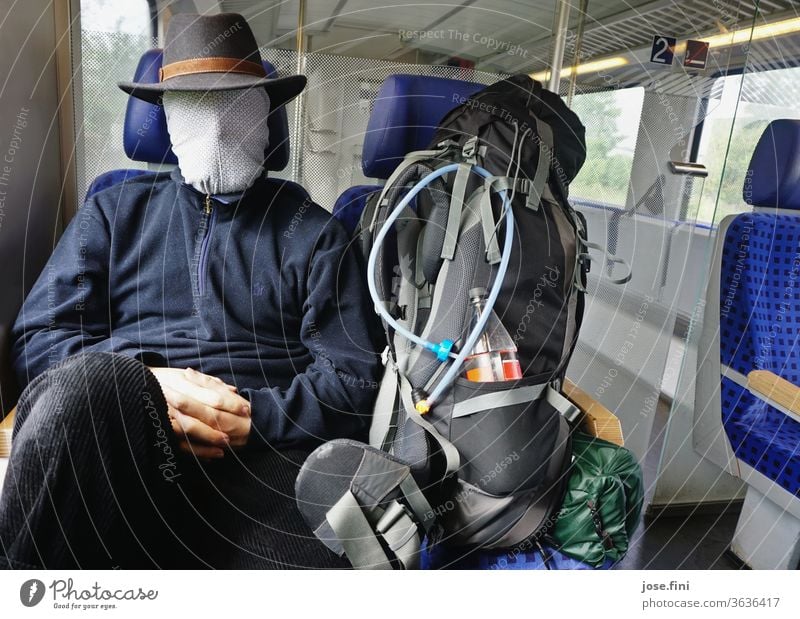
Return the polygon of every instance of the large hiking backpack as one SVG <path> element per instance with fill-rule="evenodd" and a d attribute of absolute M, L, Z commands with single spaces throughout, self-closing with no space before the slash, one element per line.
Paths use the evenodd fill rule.
<path fill-rule="evenodd" d="M 369 261 L 368 282 L 387 331 L 386 369 L 376 402 L 368 446 L 349 440 L 331 441 L 310 454 L 298 477 L 296 488 L 299 509 L 317 536 L 338 554 L 346 553 L 355 567 L 415 567 L 421 538 L 427 534 L 429 542 L 469 548 L 509 548 L 543 535 L 552 527 L 563 496 L 571 458 L 570 435 L 580 412 L 561 394 L 561 382 L 580 329 L 587 262 L 585 224 L 567 200 L 568 185 L 585 160 L 584 126 L 562 100 L 525 75 L 518 75 L 485 88 L 451 111 L 442 121 L 428 150 L 410 153 L 390 177 L 379 197 L 368 201 L 360 223 L 360 243 Z M 516 344 L 524 377 L 508 382 L 472 382 L 461 376 L 460 362 L 471 349 L 469 290 L 480 286 L 491 290 L 489 302 Z"/>

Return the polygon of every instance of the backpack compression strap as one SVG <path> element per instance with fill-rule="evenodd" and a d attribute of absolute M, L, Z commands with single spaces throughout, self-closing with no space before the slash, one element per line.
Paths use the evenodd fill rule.
<path fill-rule="evenodd" d="M 354 494 L 348 490 L 326 514 L 327 523 L 335 534 L 354 568 L 359 569 L 393 569 L 392 560 L 384 549 L 379 536 L 392 552 L 396 561 L 405 569 L 418 568 L 420 544 L 419 523 L 427 533 L 433 524 L 434 511 L 412 477 L 408 475 L 398 486 L 412 512 L 396 499 L 390 502 L 375 525 L 369 522 Z"/>
<path fill-rule="evenodd" d="M 412 475 L 410 465 L 405 461 L 362 443 L 348 439 L 336 439 L 318 447 L 309 455 L 297 476 L 295 494 L 299 511 L 317 538 L 338 555 L 346 555 L 356 569 L 378 569 L 413 568 L 417 565 L 422 538 L 432 532 L 436 515 Z"/>

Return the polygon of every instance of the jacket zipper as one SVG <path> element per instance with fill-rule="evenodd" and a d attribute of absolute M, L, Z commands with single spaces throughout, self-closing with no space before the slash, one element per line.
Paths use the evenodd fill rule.
<path fill-rule="evenodd" d="M 200 255 L 198 262 L 197 280 L 198 284 L 198 292 L 201 297 L 205 294 L 205 281 L 206 277 L 208 248 L 215 219 L 215 213 L 210 195 L 205 195 L 203 220 L 205 231 L 201 244 Z"/>

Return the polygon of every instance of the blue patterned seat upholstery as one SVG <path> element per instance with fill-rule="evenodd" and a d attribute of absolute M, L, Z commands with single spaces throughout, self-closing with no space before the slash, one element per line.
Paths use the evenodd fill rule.
<path fill-rule="evenodd" d="M 745 200 L 757 208 L 755 212 L 739 215 L 729 225 L 725 234 L 720 271 L 720 363 L 745 377 L 753 370 L 768 370 L 796 385 L 800 385 L 800 225 L 800 214 L 793 214 L 790 210 L 800 208 L 800 120 L 780 120 L 770 124 L 756 147 L 745 184 Z M 800 423 L 752 394 L 748 389 L 725 375 L 723 366 L 721 401 L 723 425 L 736 457 L 796 496 L 800 496 Z"/>
<path fill-rule="evenodd" d="M 540 550 L 534 549 L 485 552 L 474 552 L 469 553 L 450 551 L 440 546 L 430 549 L 424 548 L 421 557 L 421 569 L 426 570 L 442 569 L 463 570 L 576 570 L 612 569 L 614 562 L 607 558 L 602 565 L 596 568 L 589 564 L 569 556 L 552 547 L 545 545 Z"/>

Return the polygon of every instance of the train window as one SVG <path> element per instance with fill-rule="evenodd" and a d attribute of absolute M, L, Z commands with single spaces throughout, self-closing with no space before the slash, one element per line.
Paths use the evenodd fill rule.
<path fill-rule="evenodd" d="M 574 99 L 572 107 L 586 127 L 587 163 L 570 186 L 570 196 L 578 202 L 598 202 L 620 208 L 625 208 L 632 169 L 635 149 L 644 98 L 644 87 L 578 94 Z"/>
<path fill-rule="evenodd" d="M 123 3 L 115 0 L 81 0 L 80 86 L 82 103 L 78 108 L 78 130 L 82 135 L 83 157 L 78 157 L 78 199 L 81 199 L 92 180 L 101 173 L 114 168 L 132 168 L 146 166 L 126 158 L 122 146 L 122 132 L 127 96 L 115 86 L 117 81 L 131 77 L 142 53 L 155 46 L 152 30 L 150 6 L 147 0 L 134 0 Z"/>
<path fill-rule="evenodd" d="M 800 118 L 800 105 L 797 98 L 797 82 L 800 78 L 800 66 L 761 72 L 724 76 L 719 78 L 714 85 L 708 113 L 704 119 L 697 160 L 705 164 L 709 171 L 709 187 L 715 190 L 703 192 L 697 214 L 697 220 L 705 222 L 718 221 L 727 215 L 750 210 L 742 198 L 742 185 L 755 144 L 770 121 L 780 118 Z"/>

